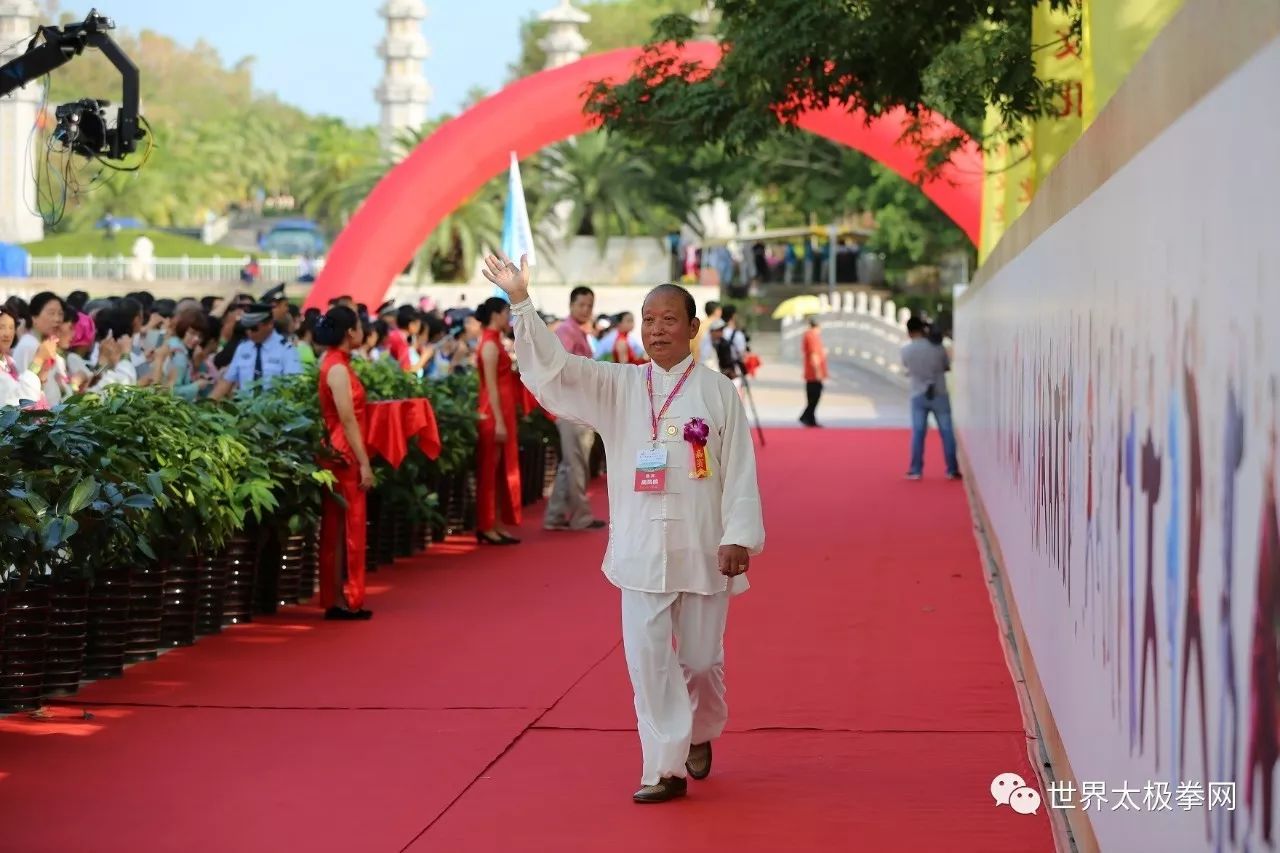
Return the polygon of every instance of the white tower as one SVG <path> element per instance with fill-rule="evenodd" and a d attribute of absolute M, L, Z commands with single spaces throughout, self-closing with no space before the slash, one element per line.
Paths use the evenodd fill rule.
<path fill-rule="evenodd" d="M 428 12 L 422 0 L 387 0 L 378 12 L 386 21 L 386 36 L 379 46 L 379 53 L 385 64 L 384 76 L 375 94 L 381 106 L 380 136 L 384 148 L 390 150 L 398 133 L 403 130 L 421 128 L 427 117 L 427 109 L 432 93 L 421 65 L 430 53 L 420 27 Z"/>
<path fill-rule="evenodd" d="M 538 42 L 546 55 L 546 69 L 557 68 L 579 60 L 589 46 L 588 41 L 581 35 L 580 27 L 591 20 L 590 16 L 573 6 L 571 0 L 560 0 L 556 7 L 541 14 L 538 19 L 549 24 L 546 36 Z"/>
<path fill-rule="evenodd" d="M 32 140 L 31 135 L 43 94 L 43 87 L 38 80 L 0 99 L 0 242 L 28 242 L 42 239 L 44 234 L 42 217 L 32 211 L 35 205 L 35 189 L 32 180 L 32 160 L 40 149 L 39 140 Z M 28 39 L 35 29 L 40 10 L 35 0 L 0 0 L 0 65 L 25 52 Z"/>
<path fill-rule="evenodd" d="M 547 34 L 537 43 L 546 55 L 545 70 L 558 68 L 580 60 L 590 44 L 581 34 L 580 27 L 591 20 L 589 15 L 573 6 L 571 0 L 559 0 L 558 5 L 540 15 L 539 20 L 548 24 Z M 571 237 L 567 232 L 567 223 L 573 208 L 573 200 L 565 199 L 557 203 L 538 226 L 555 240 L 561 243 Z M 570 139 L 567 144 L 573 144 L 574 140 Z"/>

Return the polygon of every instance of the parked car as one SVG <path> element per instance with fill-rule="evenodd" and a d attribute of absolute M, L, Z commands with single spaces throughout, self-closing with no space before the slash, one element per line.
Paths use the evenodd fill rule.
<path fill-rule="evenodd" d="M 259 247 L 263 254 L 285 257 L 304 256 L 304 255 L 321 256 L 326 252 L 327 244 L 323 232 L 314 221 L 300 219 L 277 221 L 259 240 Z"/>

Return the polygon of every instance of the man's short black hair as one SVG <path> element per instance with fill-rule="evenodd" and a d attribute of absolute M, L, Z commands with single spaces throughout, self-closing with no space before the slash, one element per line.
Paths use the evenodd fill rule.
<path fill-rule="evenodd" d="M 705 316 L 709 317 L 722 307 L 721 306 L 720 302 L 713 300 L 706 302 L 704 306 L 705 312 Z"/>
<path fill-rule="evenodd" d="M 908 334 L 923 333 L 925 329 L 925 323 L 918 317 L 913 316 L 908 321 L 906 327 Z"/>
<path fill-rule="evenodd" d="M 721 318 L 727 323 L 725 324 L 732 322 L 736 316 L 737 310 L 736 306 L 732 305 L 724 305 L 721 312 Z"/>
<path fill-rule="evenodd" d="M 690 292 L 682 286 L 672 283 L 664 283 L 653 288 L 646 296 L 646 301 L 651 296 L 658 294 L 676 295 L 681 298 L 685 306 L 688 320 L 693 321 L 696 317 L 696 301 Z"/>
<path fill-rule="evenodd" d="M 569 297 L 569 302 L 571 306 L 580 296 L 591 296 L 594 300 L 594 293 L 591 288 L 584 286 L 576 286 L 571 291 Z"/>

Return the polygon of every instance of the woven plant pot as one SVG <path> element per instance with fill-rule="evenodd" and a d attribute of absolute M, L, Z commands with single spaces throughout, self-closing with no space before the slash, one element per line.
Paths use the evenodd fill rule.
<path fill-rule="evenodd" d="M 310 524 L 303 530 L 304 542 L 298 595 L 297 602 L 302 603 L 311 600 L 316 593 L 318 577 L 319 535 L 318 525 Z"/>
<path fill-rule="evenodd" d="M 23 591 L 9 590 L 4 617 L 4 655 L 0 665 L 0 711 L 18 711 L 39 708 L 44 690 L 51 604 L 51 586 L 47 583 L 29 582 Z"/>
<path fill-rule="evenodd" d="M 300 587 L 307 541 L 303 533 L 284 535 L 281 551 L 280 569 L 277 587 L 278 602 L 281 607 L 295 603 L 300 597 Z"/>
<path fill-rule="evenodd" d="M 130 622 L 132 567 L 97 569 L 89 591 L 88 610 L 88 628 L 84 669 L 85 679 L 96 679 L 118 677 L 123 673 L 126 649 L 130 639 L 132 626 Z"/>
<path fill-rule="evenodd" d="M 165 577 L 162 601 L 162 611 L 160 627 L 160 647 L 167 648 L 193 645 L 196 637 L 197 615 L 201 565 L 192 555 L 171 564 Z"/>
<path fill-rule="evenodd" d="M 258 556 L 257 543 L 243 532 L 229 540 L 223 556 L 226 561 L 226 576 L 227 580 L 225 600 L 222 616 L 222 626 L 252 622 Z"/>
<path fill-rule="evenodd" d="M 126 664 L 156 659 L 158 652 L 163 611 L 165 581 L 168 569 L 167 562 L 145 563 L 134 568 L 131 589 L 130 620 L 130 635 L 125 654 Z"/>
<path fill-rule="evenodd" d="M 83 578 L 62 577 L 55 579 L 51 591 L 48 645 L 46 655 L 44 686 L 44 696 L 70 695 L 77 691 L 84 676 L 87 639 L 90 582 Z"/>
<path fill-rule="evenodd" d="M 210 556 L 199 555 L 195 559 L 196 574 L 195 605 L 195 629 L 197 637 L 218 633 L 222 630 L 228 582 L 229 561 L 223 553 Z"/>

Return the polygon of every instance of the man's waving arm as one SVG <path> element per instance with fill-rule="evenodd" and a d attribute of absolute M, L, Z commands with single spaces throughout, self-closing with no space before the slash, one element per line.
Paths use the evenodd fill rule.
<path fill-rule="evenodd" d="M 557 336 L 548 328 L 533 306 L 528 294 L 529 272 L 527 257 L 522 257 L 519 268 L 504 256 L 488 255 L 485 260 L 484 276 L 507 293 L 512 305 L 517 361 L 522 381 L 545 408 L 553 414 L 586 424 L 603 432 L 613 420 L 621 366 L 597 361 L 569 354 Z"/>

